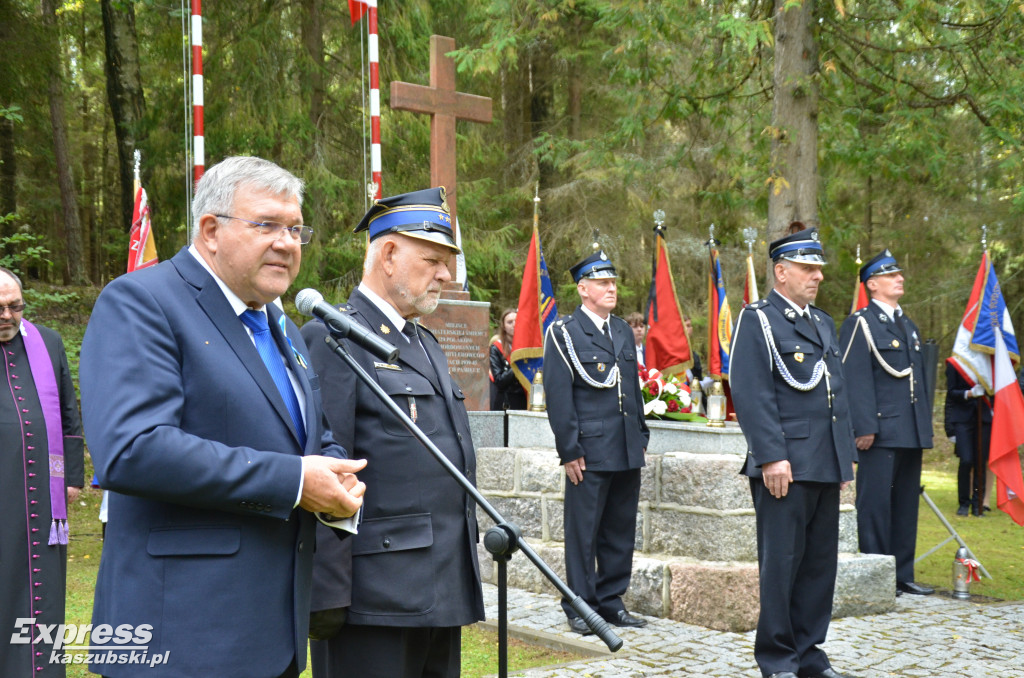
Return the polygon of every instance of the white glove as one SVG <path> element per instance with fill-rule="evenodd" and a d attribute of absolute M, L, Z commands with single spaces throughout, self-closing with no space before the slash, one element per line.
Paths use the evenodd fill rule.
<path fill-rule="evenodd" d="M 954 435 L 955 436 L 950 436 L 948 437 L 949 441 L 955 444 L 956 442 L 956 436 Z"/>
<path fill-rule="evenodd" d="M 976 398 L 981 397 L 985 395 L 985 390 L 984 386 L 980 384 L 976 384 L 971 390 L 965 393 L 965 398 Z"/>

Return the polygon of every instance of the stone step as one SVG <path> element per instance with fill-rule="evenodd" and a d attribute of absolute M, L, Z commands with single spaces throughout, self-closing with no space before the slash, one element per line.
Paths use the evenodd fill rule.
<path fill-rule="evenodd" d="M 684 622 L 722 631 L 742 632 L 755 629 L 759 610 L 758 593 L 758 570 L 756 562 L 726 561 L 705 561 L 692 558 L 635 557 L 630 587 L 624 599 L 627 608 L 638 613 Z M 895 609 L 895 563 L 891 556 L 840 552 L 833 606 L 833 618 L 886 613 Z M 557 593 L 556 589 L 522 553 L 516 553 L 508 565 L 508 581 L 510 587 L 539 593 Z M 564 550 L 560 543 L 534 543 L 528 540 L 531 546 L 556 574 L 564 579 Z M 479 551 L 482 577 L 485 582 L 497 585 L 497 565 L 481 544 Z"/>

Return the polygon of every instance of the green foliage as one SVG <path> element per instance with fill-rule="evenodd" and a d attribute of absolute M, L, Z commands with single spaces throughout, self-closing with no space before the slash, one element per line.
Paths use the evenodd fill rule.
<path fill-rule="evenodd" d="M 46 247 L 44 238 L 36 234 L 25 232 L 17 232 L 9 236 L 0 236 L 0 246 L 2 250 L 0 257 L 0 265 L 22 275 L 30 268 L 49 266 L 53 263 L 49 260 L 50 250 Z M 0 218 L 0 225 L 17 220 L 17 215 L 10 214 Z"/>

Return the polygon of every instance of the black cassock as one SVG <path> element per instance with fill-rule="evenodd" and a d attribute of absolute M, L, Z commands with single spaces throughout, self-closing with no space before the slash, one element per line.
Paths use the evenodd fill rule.
<path fill-rule="evenodd" d="M 67 546 L 48 546 L 51 522 L 48 438 L 36 387 L 32 377 L 22 336 L 18 334 L 11 341 L 2 343 L 4 366 L 0 372 L 7 383 L 0 394 L 0 632 L 0 676 L 15 678 L 31 676 L 65 676 L 64 665 L 49 663 L 53 645 L 44 643 L 13 644 L 8 641 L 16 634 L 35 640 L 38 636 L 36 627 L 26 624 L 16 628 L 17 619 L 35 618 L 37 624 L 60 624 L 65 622 L 66 564 Z M 64 436 L 65 484 L 81 487 L 84 481 L 82 429 L 75 394 L 62 341 L 53 330 L 37 326 L 50 356 L 59 391 Z M 73 620 L 85 624 L 89 620 Z"/>

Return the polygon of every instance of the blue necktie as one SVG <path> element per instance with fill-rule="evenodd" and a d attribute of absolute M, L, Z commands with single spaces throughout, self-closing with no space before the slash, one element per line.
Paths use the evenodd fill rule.
<path fill-rule="evenodd" d="M 283 362 L 269 328 L 267 318 L 265 313 L 249 309 L 240 314 L 240 319 L 253 333 L 256 347 L 262 360 L 274 381 L 282 397 L 295 426 L 300 444 L 305 449 L 306 437 L 300 406 Z"/>

